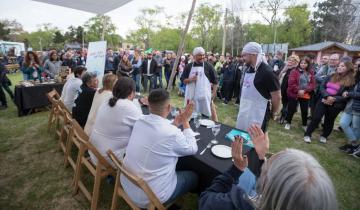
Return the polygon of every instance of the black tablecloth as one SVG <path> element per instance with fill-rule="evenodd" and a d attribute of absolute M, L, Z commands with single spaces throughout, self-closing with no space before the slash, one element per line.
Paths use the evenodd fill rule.
<path fill-rule="evenodd" d="M 226 171 L 233 163 L 231 158 L 226 159 L 220 158 L 212 154 L 211 149 L 212 148 L 208 148 L 204 154 L 200 156 L 200 153 L 214 137 L 210 128 L 207 128 L 201 125 L 198 130 L 200 136 L 195 137 L 200 139 L 198 142 L 197 140 L 198 150 L 197 154 L 191 156 L 181 157 L 178 162 L 177 166 L 177 170 L 189 170 L 193 171 L 197 173 L 199 177 L 199 184 L 197 192 L 201 192 L 211 185 L 212 180 L 217 176 Z M 256 174 L 259 172 L 259 161 L 256 153 L 254 149 L 251 149 L 247 154 L 249 162 L 248 168 Z M 224 124 L 221 124 L 221 128 L 219 133 L 216 138 L 219 143 L 218 144 L 224 145 L 231 146 L 231 141 L 225 139 L 225 135 L 229 132 L 234 128 Z M 142 107 L 143 113 L 148 114 L 149 112 L 147 107 Z M 190 125 L 195 132 L 195 127 L 193 122 L 191 120 Z"/>
<path fill-rule="evenodd" d="M 57 83 L 55 84 L 41 84 L 29 87 L 27 87 L 19 85 L 15 86 L 15 103 L 18 109 L 18 115 L 20 116 L 27 115 L 32 109 L 46 106 L 50 104 L 46 96 L 46 94 L 55 88 L 58 92 L 60 95 L 64 84 L 62 83 Z"/>

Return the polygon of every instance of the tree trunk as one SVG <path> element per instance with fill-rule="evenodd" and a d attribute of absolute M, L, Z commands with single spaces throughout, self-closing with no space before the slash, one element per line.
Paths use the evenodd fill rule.
<path fill-rule="evenodd" d="M 183 31 L 180 41 L 179 46 L 177 53 L 176 58 L 172 71 L 170 79 L 168 84 L 167 90 L 170 92 L 172 90 L 172 86 L 173 82 L 179 62 L 180 58 L 183 53 L 185 40 L 190 24 L 194 11 L 196 3 L 196 0 L 193 0 L 192 3 L 191 9 L 189 12 L 188 18 L 187 21 L 186 26 Z"/>

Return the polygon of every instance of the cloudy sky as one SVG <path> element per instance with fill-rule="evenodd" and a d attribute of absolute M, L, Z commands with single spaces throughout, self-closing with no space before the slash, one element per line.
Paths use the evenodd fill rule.
<path fill-rule="evenodd" d="M 66 30 L 67 27 L 71 25 L 77 26 L 82 25 L 85 21 L 94 16 L 94 14 L 77 10 L 47 4 L 28 0 L 0 0 L 0 6 L 1 10 L 0 19 L 15 19 L 22 24 L 25 30 L 30 31 L 35 31 L 42 23 L 50 23 L 62 30 Z M 131 30 L 137 29 L 134 21 L 135 17 L 140 14 L 139 10 L 143 8 L 158 6 L 164 7 L 166 14 L 175 16 L 180 13 L 188 11 L 190 8 L 192 0 L 133 0 L 133 1 L 117 9 L 106 14 L 110 16 L 117 27 L 117 33 L 124 36 Z M 250 10 L 250 5 L 258 0 L 232 0 L 240 4 L 240 12 L 242 20 L 246 23 L 248 22 L 263 21 L 261 16 Z M 208 2 L 230 8 L 231 0 L 198 0 L 197 5 L 201 3 Z M 312 6 L 315 0 L 291 0 L 297 3 L 307 3 Z"/>

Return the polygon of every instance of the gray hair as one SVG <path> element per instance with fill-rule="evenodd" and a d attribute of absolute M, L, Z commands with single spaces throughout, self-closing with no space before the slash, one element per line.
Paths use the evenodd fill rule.
<path fill-rule="evenodd" d="M 90 72 L 86 72 L 82 77 L 82 83 L 85 84 L 89 83 L 92 79 L 97 77 L 98 76 L 94 73 Z"/>
<path fill-rule="evenodd" d="M 257 189 L 259 196 L 256 202 L 256 207 L 261 210 L 336 210 L 338 207 L 335 190 L 331 180 L 324 169 L 313 156 L 302 151 L 294 149 L 286 149 L 276 154 L 263 166 L 262 173 L 257 184 Z"/>

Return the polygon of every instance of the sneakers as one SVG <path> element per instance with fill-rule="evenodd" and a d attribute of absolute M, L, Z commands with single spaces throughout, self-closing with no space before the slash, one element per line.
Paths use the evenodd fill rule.
<path fill-rule="evenodd" d="M 352 155 L 354 157 L 358 159 L 360 159 L 360 148 L 359 148 L 356 150 L 355 151 Z"/>
<path fill-rule="evenodd" d="M 310 136 L 304 136 L 304 139 L 303 140 L 307 143 L 311 143 L 311 139 Z"/>
<path fill-rule="evenodd" d="M 319 140 L 320 142 L 325 144 L 327 141 L 328 140 L 324 137 L 322 136 L 321 135 Z"/>
<path fill-rule="evenodd" d="M 284 126 L 285 130 L 290 130 L 291 126 L 291 124 L 287 124 L 289 123 L 285 124 L 285 128 Z"/>
<path fill-rule="evenodd" d="M 340 150 L 350 155 L 354 153 L 356 151 L 357 151 L 360 146 L 360 145 L 357 145 L 348 144 L 344 145 L 338 148 L 340 149 Z"/>

